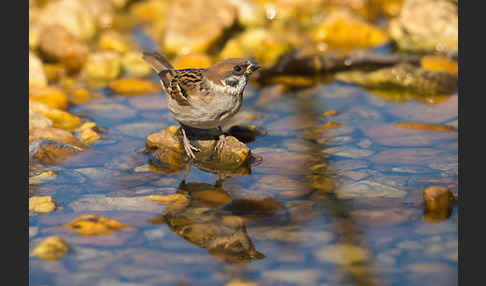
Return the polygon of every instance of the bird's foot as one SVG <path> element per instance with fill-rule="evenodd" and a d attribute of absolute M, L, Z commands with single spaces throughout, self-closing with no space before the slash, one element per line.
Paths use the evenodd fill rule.
<path fill-rule="evenodd" d="M 183 143 L 186 154 L 192 159 L 195 159 L 195 156 L 192 150 L 196 151 L 200 151 L 201 150 L 197 148 L 190 144 L 190 140 L 187 137 L 185 131 L 183 127 L 181 127 L 182 132 L 183 136 Z"/>
<path fill-rule="evenodd" d="M 221 154 L 222 151 L 224 146 L 226 143 L 226 136 L 223 134 L 222 133 L 219 137 L 219 139 L 215 147 L 215 150 L 219 153 L 217 154 Z"/>

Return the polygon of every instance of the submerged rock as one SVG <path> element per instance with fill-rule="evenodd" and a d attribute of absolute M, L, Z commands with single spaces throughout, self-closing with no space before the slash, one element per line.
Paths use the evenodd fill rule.
<path fill-rule="evenodd" d="M 68 243 L 62 238 L 58 236 L 50 236 L 45 239 L 39 244 L 35 248 L 32 253 L 32 255 L 37 256 L 44 260 L 53 261 L 58 260 L 64 256 L 68 251 L 70 247 Z"/>
<path fill-rule="evenodd" d="M 389 28 L 389 34 L 397 43 L 400 49 L 407 51 L 418 52 L 431 52 L 454 53 L 458 53 L 458 9 L 456 4 L 446 0 L 409 0 L 405 2 L 399 17 L 390 21 Z"/>
<path fill-rule="evenodd" d="M 103 235 L 115 233 L 119 230 L 130 229 L 130 227 L 122 223 L 115 220 L 95 215 L 89 214 L 85 214 L 78 217 L 65 226 L 67 229 L 72 230 L 81 235 L 90 236 Z"/>
<path fill-rule="evenodd" d="M 251 156 L 250 149 L 243 143 L 239 141 L 233 136 L 226 136 L 226 143 L 221 151 L 220 156 L 214 151 L 217 141 L 213 136 L 206 137 L 211 134 L 205 134 L 202 140 L 191 140 L 191 144 L 201 150 L 194 153 L 196 157 L 195 166 L 208 170 L 222 170 L 229 172 L 235 171 L 247 164 Z M 159 162 L 165 165 L 173 166 L 182 166 L 176 169 L 181 169 L 187 157 L 182 142 L 182 137 L 177 126 L 171 126 L 163 130 L 152 134 L 147 137 L 146 145 L 147 149 L 151 150 Z"/>
<path fill-rule="evenodd" d="M 458 86 L 458 80 L 457 76 L 446 72 L 434 72 L 421 69 L 408 64 L 401 64 L 390 68 L 385 68 L 372 72 L 361 72 L 357 71 L 340 73 L 336 75 L 336 79 L 346 82 L 358 84 L 371 89 L 387 89 L 404 90 L 417 93 L 424 96 L 430 95 L 449 94 L 455 92 Z"/>
<path fill-rule="evenodd" d="M 29 211 L 33 211 L 37 213 L 46 214 L 50 213 L 51 212 L 56 209 L 56 205 L 54 200 L 53 200 L 51 196 L 34 196 L 29 198 Z"/>
<path fill-rule="evenodd" d="M 452 212 L 452 207 L 455 200 L 454 196 L 451 191 L 447 187 L 443 186 L 431 186 L 424 190 L 423 197 L 425 204 L 425 220 L 431 222 L 439 222 L 445 219 L 449 218 Z"/>

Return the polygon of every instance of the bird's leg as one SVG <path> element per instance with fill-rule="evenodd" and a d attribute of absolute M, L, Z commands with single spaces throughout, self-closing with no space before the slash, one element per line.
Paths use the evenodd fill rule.
<path fill-rule="evenodd" d="M 195 156 L 192 150 L 196 151 L 200 151 L 199 149 L 190 144 L 190 142 L 186 135 L 183 125 L 181 128 L 183 136 L 183 142 L 184 148 L 187 154 L 191 159 L 195 159 Z"/>
<path fill-rule="evenodd" d="M 192 158 L 186 165 L 184 170 L 184 174 L 182 182 L 185 183 L 188 175 L 189 175 L 190 170 L 192 165 Z"/>
<path fill-rule="evenodd" d="M 221 133 L 219 136 L 219 139 L 215 147 L 219 154 L 221 153 L 223 148 L 226 143 L 226 136 L 224 135 L 221 127 L 218 127 L 218 128 Z"/>

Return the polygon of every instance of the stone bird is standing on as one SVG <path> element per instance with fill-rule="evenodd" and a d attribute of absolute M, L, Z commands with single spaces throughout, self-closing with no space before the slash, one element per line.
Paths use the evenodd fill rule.
<path fill-rule="evenodd" d="M 143 52 L 143 59 L 149 63 L 158 74 L 164 90 L 167 96 L 169 109 L 181 125 L 184 149 L 190 158 L 195 159 L 193 151 L 200 151 L 191 144 L 186 134 L 185 128 L 189 127 L 201 129 L 211 129 L 218 128 L 221 133 L 216 148 L 220 153 L 226 141 L 225 137 L 220 127 L 238 112 L 242 104 L 243 92 L 252 73 L 262 66 L 250 59 L 231 58 L 219 62 L 207 68 L 175 69 L 165 57 L 155 52 L 153 53 Z"/>

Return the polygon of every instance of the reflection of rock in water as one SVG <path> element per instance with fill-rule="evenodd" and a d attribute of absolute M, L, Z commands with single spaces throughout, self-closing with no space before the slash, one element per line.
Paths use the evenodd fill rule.
<path fill-rule="evenodd" d="M 221 206 L 228 204 L 233 199 L 221 188 L 221 184 L 218 181 L 215 185 L 211 185 L 203 183 L 182 183 L 179 187 L 178 193 L 190 196 L 190 203 L 179 207 L 174 207 L 169 204 L 164 214 L 160 217 L 155 218 L 150 221 L 153 223 L 166 223 L 171 230 L 188 241 L 200 247 L 207 249 L 210 254 L 230 263 L 249 263 L 255 260 L 264 258 L 265 256 L 256 250 L 251 239 L 246 230 L 245 220 L 241 217 L 233 215 L 230 211 L 222 210 Z"/>

